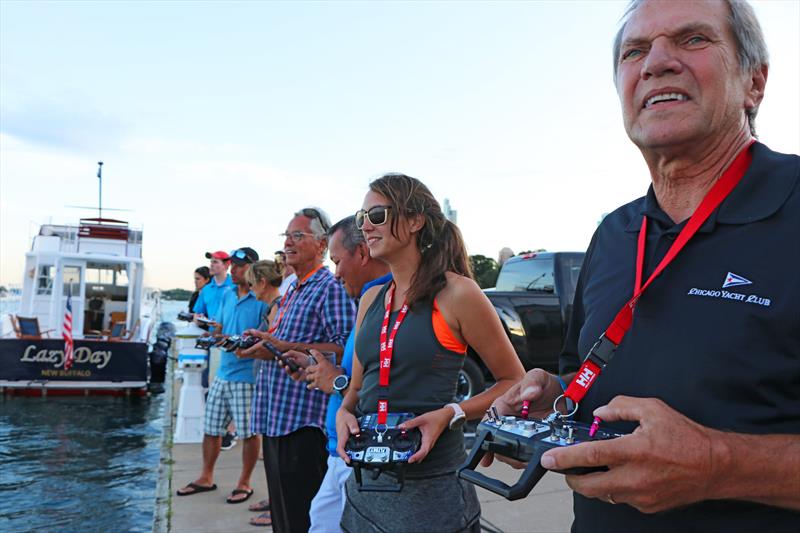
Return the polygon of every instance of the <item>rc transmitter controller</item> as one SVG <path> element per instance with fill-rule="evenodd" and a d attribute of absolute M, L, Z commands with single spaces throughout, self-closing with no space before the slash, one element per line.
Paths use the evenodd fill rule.
<path fill-rule="evenodd" d="M 207 350 L 214 346 L 218 343 L 220 339 L 216 337 L 208 336 L 206 337 L 199 337 L 196 341 L 195 348 L 199 349 L 203 349 Z"/>
<path fill-rule="evenodd" d="M 258 337 L 246 335 L 234 335 L 229 337 L 221 343 L 221 347 L 229 351 L 234 351 L 240 349 L 244 350 L 249 348 L 261 341 Z"/>
<path fill-rule="evenodd" d="M 360 491 L 400 492 L 404 483 L 404 471 L 410 457 L 419 449 L 421 442 L 421 434 L 418 429 L 402 430 L 396 426 L 415 417 L 411 413 L 394 413 L 387 415 L 387 424 L 381 425 L 377 423 L 377 414 L 364 415 L 359 422 L 361 433 L 350 436 L 345 445 L 345 450 L 350 459 L 350 466 L 354 468 L 355 479 Z M 372 479 L 376 480 L 382 472 L 393 472 L 397 477 L 397 483 L 393 485 L 366 485 L 362 483 L 362 468 L 370 470 Z"/>
<path fill-rule="evenodd" d="M 245 335 L 233 335 L 235 336 L 221 337 L 215 337 L 211 336 L 197 338 L 195 348 L 202 349 L 208 349 L 214 346 L 219 346 L 225 350 L 230 351 L 234 351 L 238 349 L 248 349 L 260 341 L 257 337 Z"/>
<path fill-rule="evenodd" d="M 526 497 L 547 471 L 540 463 L 542 455 L 550 449 L 588 442 L 617 438 L 624 434 L 593 428 L 589 425 L 565 419 L 559 415 L 553 415 L 543 420 L 530 420 L 513 416 L 498 417 L 491 415 L 479 424 L 477 429 L 478 435 L 468 458 L 458 471 L 459 477 L 502 496 L 509 500 L 515 500 Z M 511 486 L 474 470 L 485 453 L 494 453 L 528 464 L 518 482 Z M 583 474 L 598 471 L 606 471 L 606 467 L 583 467 L 556 471 L 563 474 Z"/>

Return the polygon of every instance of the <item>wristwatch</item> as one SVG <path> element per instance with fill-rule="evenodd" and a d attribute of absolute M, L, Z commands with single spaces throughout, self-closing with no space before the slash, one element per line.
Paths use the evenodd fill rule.
<path fill-rule="evenodd" d="M 333 384 L 333 389 L 341 395 L 343 395 L 348 387 L 350 379 L 348 375 L 344 374 L 340 374 L 334 379 Z"/>
<path fill-rule="evenodd" d="M 457 403 L 450 403 L 445 406 L 452 408 L 454 412 L 454 414 L 449 423 L 449 428 L 452 430 L 456 430 L 461 428 L 465 424 L 466 420 L 466 416 L 461 406 Z"/>

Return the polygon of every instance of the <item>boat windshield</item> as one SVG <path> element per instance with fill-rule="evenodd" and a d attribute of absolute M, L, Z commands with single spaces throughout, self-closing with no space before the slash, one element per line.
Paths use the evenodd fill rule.
<path fill-rule="evenodd" d="M 127 263 L 89 262 L 85 265 L 85 296 L 87 304 L 84 325 L 84 331 L 110 330 L 116 322 L 128 322 L 126 313 L 128 309 L 128 290 L 129 280 Z"/>
<path fill-rule="evenodd" d="M 86 296 L 90 298 L 96 296 L 113 298 L 116 296 L 120 296 L 127 300 L 127 289 L 129 282 L 128 278 L 127 265 L 123 264 L 104 263 L 88 262 L 86 266 Z"/>

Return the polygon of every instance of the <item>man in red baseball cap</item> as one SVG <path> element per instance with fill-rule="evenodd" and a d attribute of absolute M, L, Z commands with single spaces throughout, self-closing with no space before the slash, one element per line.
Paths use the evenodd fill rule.
<path fill-rule="evenodd" d="M 221 250 L 214 252 L 206 252 L 204 256 L 208 259 L 217 259 L 223 262 L 226 262 L 230 260 L 230 255 L 226 252 Z"/>
<path fill-rule="evenodd" d="M 205 257 L 210 261 L 209 268 L 212 278 L 203 288 L 199 294 L 192 311 L 196 316 L 205 317 L 217 321 L 223 294 L 228 289 L 234 286 L 231 276 L 227 273 L 231 263 L 231 255 L 224 251 L 220 250 L 213 252 L 206 252 Z M 232 431 L 224 437 L 223 449 L 230 449 L 235 443 Z M 207 389 L 209 385 L 209 364 L 202 374 L 202 386 Z M 196 322 L 202 329 L 208 329 L 206 325 Z"/>
<path fill-rule="evenodd" d="M 215 320 L 220 304 L 222 295 L 226 289 L 234 285 L 228 272 L 231 258 L 227 252 L 221 250 L 213 252 L 206 252 L 205 257 L 210 260 L 209 269 L 213 279 L 202 289 L 192 310 L 196 314 L 202 315 Z"/>

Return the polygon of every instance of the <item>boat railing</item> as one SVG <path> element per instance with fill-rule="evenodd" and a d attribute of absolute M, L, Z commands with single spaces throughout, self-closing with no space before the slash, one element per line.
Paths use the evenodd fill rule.
<path fill-rule="evenodd" d="M 55 237 L 59 238 L 57 251 L 61 253 L 78 253 L 86 250 L 82 249 L 81 242 L 104 242 L 109 243 L 115 241 L 126 244 L 122 254 L 138 256 L 141 250 L 142 238 L 142 229 L 130 227 L 127 222 L 111 219 L 89 218 L 80 220 L 80 225 L 43 224 L 40 228 L 39 237 Z M 131 244 L 137 248 L 130 249 Z"/>

